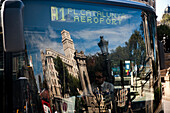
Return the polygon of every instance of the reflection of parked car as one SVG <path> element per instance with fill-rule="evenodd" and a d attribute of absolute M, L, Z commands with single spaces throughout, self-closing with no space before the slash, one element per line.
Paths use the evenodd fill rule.
<path fill-rule="evenodd" d="M 114 77 L 120 77 L 120 75 L 114 75 Z"/>

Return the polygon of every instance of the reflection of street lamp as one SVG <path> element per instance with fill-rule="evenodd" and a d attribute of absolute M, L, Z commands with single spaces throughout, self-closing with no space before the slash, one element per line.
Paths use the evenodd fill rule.
<path fill-rule="evenodd" d="M 100 48 L 103 55 L 108 55 L 108 41 L 104 40 L 103 36 L 100 36 L 100 43 L 99 41 L 98 45 Z"/>
<path fill-rule="evenodd" d="M 104 40 L 103 36 L 100 36 L 100 42 L 98 44 L 99 48 L 100 47 L 102 54 L 105 58 L 106 63 L 107 67 L 106 65 L 107 69 L 107 75 L 108 73 L 107 78 L 109 82 L 114 82 L 112 81 L 113 79 L 111 76 L 110 66 L 108 56 L 108 41 Z"/>

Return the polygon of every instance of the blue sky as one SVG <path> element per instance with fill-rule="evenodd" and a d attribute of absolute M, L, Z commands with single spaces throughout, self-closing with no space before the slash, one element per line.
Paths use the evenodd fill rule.
<path fill-rule="evenodd" d="M 156 0 L 156 13 L 158 17 L 157 20 L 160 21 L 164 12 L 164 10 L 169 4 L 170 6 L 170 0 Z"/>

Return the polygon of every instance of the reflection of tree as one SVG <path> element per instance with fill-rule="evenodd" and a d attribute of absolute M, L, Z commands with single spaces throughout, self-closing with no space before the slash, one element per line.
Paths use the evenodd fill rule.
<path fill-rule="evenodd" d="M 69 74 L 68 77 L 68 86 L 70 90 L 70 94 L 69 92 L 70 96 L 74 96 L 78 95 L 77 88 L 81 89 L 80 86 L 80 81 L 76 78 Z"/>
<path fill-rule="evenodd" d="M 90 82 L 93 83 L 95 79 L 95 72 L 99 71 L 103 71 L 104 76 L 107 76 L 107 70 L 105 70 L 106 68 L 105 60 L 102 54 L 96 53 L 96 54 L 92 56 L 92 55 L 87 56 L 87 68 L 89 76 Z"/>
<path fill-rule="evenodd" d="M 115 49 L 111 50 L 111 54 L 109 54 L 109 58 L 111 61 L 111 67 L 115 67 L 115 66 L 119 67 L 120 65 L 120 60 L 122 61 L 129 60 L 134 61 L 135 64 L 139 66 L 139 65 L 143 65 L 143 62 L 144 64 L 146 54 L 145 43 L 140 32 L 136 30 L 135 30 L 127 42 L 125 42 L 125 46 L 119 46 Z M 104 72 L 106 65 L 105 67 L 105 62 L 103 56 L 101 54 L 97 53 L 94 55 L 89 55 L 87 58 L 87 67 L 91 82 L 95 81 L 94 80 L 94 74 L 98 69 L 102 69 Z"/>
<path fill-rule="evenodd" d="M 114 50 L 111 50 L 111 52 L 110 57 L 112 61 L 112 65 L 119 65 L 121 59 L 122 60 L 129 59 L 129 54 L 128 53 L 129 49 L 128 51 L 127 47 L 123 47 L 119 46 Z"/>
<path fill-rule="evenodd" d="M 64 98 L 64 94 L 66 93 L 66 90 L 68 90 L 68 83 L 67 85 L 68 81 L 67 83 L 68 73 L 69 75 L 68 71 L 62 61 L 60 57 L 58 57 L 55 59 L 54 60 L 55 69 L 57 70 L 59 79 L 60 81 L 62 93 L 62 94 Z"/>
<path fill-rule="evenodd" d="M 137 65 L 139 65 L 143 63 L 141 62 L 145 59 L 142 57 L 144 57 L 146 53 L 145 52 L 145 44 L 143 40 L 142 36 L 141 36 L 139 31 L 134 31 L 134 32 L 131 36 L 129 40 L 129 44 L 128 42 L 127 46 L 128 44 L 127 48 L 129 48 L 130 56 L 129 55 L 130 58 L 129 59 L 133 60 L 134 59 L 135 60 Z"/>
<path fill-rule="evenodd" d="M 144 64 L 146 54 L 145 43 L 140 32 L 136 30 L 135 30 L 128 41 L 129 42 L 125 42 L 125 46 L 121 47 L 122 46 L 118 46 L 116 49 L 112 50 L 111 49 L 111 54 L 109 54 L 109 59 L 111 59 L 111 67 L 120 66 L 120 60 L 122 61 L 129 60 L 134 61 L 135 64 L 139 66 L 139 65 L 143 65 L 143 62 Z M 98 70 L 102 70 L 104 71 L 106 66 L 105 67 L 105 62 L 103 56 L 101 54 L 97 53 L 94 55 L 89 55 L 87 58 L 87 69 L 90 77 L 90 81 L 93 82 L 94 80 L 94 73 Z M 104 72 L 105 74 L 106 75 L 108 73 Z"/>
<path fill-rule="evenodd" d="M 161 25 L 157 27 L 157 34 L 158 40 L 161 40 L 159 41 L 163 40 L 163 37 L 166 36 L 170 37 L 170 33 L 169 30 L 170 32 L 170 27 L 166 25 Z"/>
<path fill-rule="evenodd" d="M 142 64 L 144 59 L 146 58 L 144 57 L 146 53 L 145 52 L 145 44 L 141 35 L 139 31 L 135 30 L 134 33 L 133 33 L 128 41 L 129 42 L 125 42 L 125 46 L 124 47 L 118 46 L 115 50 L 111 50 L 110 58 L 112 59 L 112 66 L 115 65 L 119 65 L 121 59 L 123 61 L 126 60 L 136 61 L 134 62 L 138 65 L 141 65 Z"/>
<path fill-rule="evenodd" d="M 68 70 L 64 63 L 62 61 L 60 57 L 56 57 L 58 58 L 54 58 L 54 63 L 56 71 L 57 69 L 59 79 L 60 81 L 62 93 L 63 96 L 63 98 L 66 93 L 68 94 L 69 92 L 70 96 L 74 96 L 78 94 L 76 91 L 77 91 L 77 88 L 79 88 L 79 80 L 71 75 L 72 74 L 69 74 Z"/>

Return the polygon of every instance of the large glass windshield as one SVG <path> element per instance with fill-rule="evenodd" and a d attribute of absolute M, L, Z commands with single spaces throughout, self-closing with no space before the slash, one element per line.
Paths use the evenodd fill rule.
<path fill-rule="evenodd" d="M 152 53 L 152 47 L 155 42 L 154 35 L 151 34 L 156 31 L 149 29 L 148 23 L 149 19 L 146 17 L 150 14 L 139 9 L 118 6 L 87 3 L 71 2 L 36 1 L 24 1 L 25 8 L 24 9 L 24 34 L 26 42 L 26 49 L 29 64 L 29 72 L 32 72 L 35 86 L 43 104 L 43 109 L 61 112 L 78 112 L 76 113 L 85 112 L 126 112 L 129 110 L 136 112 L 148 112 L 153 110 L 153 102 L 154 98 L 153 83 L 150 79 L 152 74 L 152 66 L 151 56 L 156 57 L 156 51 Z M 49 103 L 51 107 L 47 108 Z"/>

